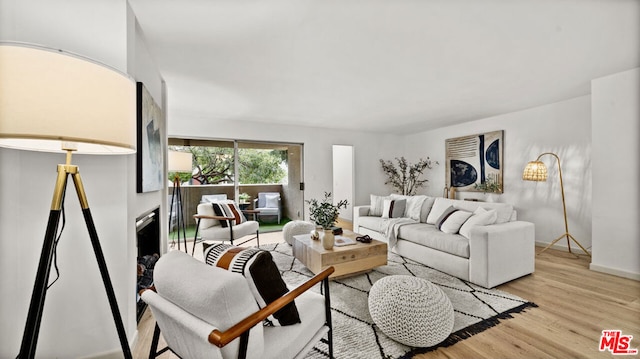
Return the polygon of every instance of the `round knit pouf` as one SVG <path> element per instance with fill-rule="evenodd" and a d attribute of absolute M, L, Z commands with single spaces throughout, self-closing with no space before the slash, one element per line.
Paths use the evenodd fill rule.
<path fill-rule="evenodd" d="M 398 275 L 383 277 L 375 283 L 370 290 L 368 300 L 369 311 L 374 322 L 382 332 L 391 338 L 406 345 L 414 347 L 428 347 L 436 345 L 446 339 L 452 331 L 454 322 L 454 314 L 453 307 L 449 299 L 441 289 L 429 281 L 411 276 Z"/>
<path fill-rule="evenodd" d="M 315 228 L 315 224 L 308 222 L 299 220 L 295 220 L 285 224 L 283 228 L 283 236 L 285 240 L 289 245 L 293 245 L 293 236 L 298 235 L 304 234 L 308 234 Z"/>

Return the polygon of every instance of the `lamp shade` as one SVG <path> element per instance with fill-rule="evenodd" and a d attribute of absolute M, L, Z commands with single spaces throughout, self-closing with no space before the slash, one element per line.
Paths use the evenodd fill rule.
<path fill-rule="evenodd" d="M 191 173 L 193 169 L 192 160 L 192 153 L 173 151 L 168 151 L 168 172 L 186 172 Z"/>
<path fill-rule="evenodd" d="M 548 176 L 547 169 L 546 165 L 542 162 L 537 160 L 535 161 L 529 161 L 523 172 L 522 179 L 530 181 L 546 181 Z"/>
<path fill-rule="evenodd" d="M 88 59 L 56 50 L 21 44 L 0 43 L 0 146 L 19 149 L 58 152 L 62 151 L 62 143 L 72 142 L 78 153 L 105 154 L 134 153 L 136 146 L 136 83 L 126 75 L 116 70 Z"/>

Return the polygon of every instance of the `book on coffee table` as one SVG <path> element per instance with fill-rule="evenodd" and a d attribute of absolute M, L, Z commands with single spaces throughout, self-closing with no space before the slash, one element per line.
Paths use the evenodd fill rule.
<path fill-rule="evenodd" d="M 351 245 L 356 244 L 356 241 L 353 240 L 347 237 L 339 235 L 336 235 L 335 238 L 334 246 L 339 246 L 337 247 Z"/>

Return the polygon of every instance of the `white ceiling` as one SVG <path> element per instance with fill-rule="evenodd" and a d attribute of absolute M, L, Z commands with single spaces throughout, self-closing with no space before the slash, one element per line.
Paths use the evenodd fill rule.
<path fill-rule="evenodd" d="M 186 115 L 212 119 L 239 120 L 374 131 L 404 134 L 484 118 L 589 94 L 591 79 L 640 66 L 640 0 L 634 0 L 300 0 L 279 1 L 251 0 L 129 0 L 147 41 L 148 50 L 154 58 L 167 84 L 170 122 Z"/>

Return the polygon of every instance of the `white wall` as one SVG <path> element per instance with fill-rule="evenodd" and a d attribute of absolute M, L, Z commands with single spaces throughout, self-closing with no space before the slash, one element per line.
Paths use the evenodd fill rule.
<path fill-rule="evenodd" d="M 454 137 L 504 129 L 504 194 L 495 196 L 498 202 L 512 203 L 517 210 L 519 219 L 536 223 L 536 241 L 540 244 L 547 244 L 565 232 L 560 189 L 556 161 L 550 155 L 540 159 L 546 163 L 549 170 L 548 182 L 526 182 L 521 180 L 522 172 L 527 162 L 535 159 L 543 152 L 555 152 L 561 159 L 570 231 L 587 249 L 591 244 L 591 122 L 590 96 L 583 96 L 578 98 L 525 110 L 438 129 L 408 136 L 405 147 L 406 157 L 412 161 L 428 156 L 441 163 L 428 173 L 430 187 L 424 192 L 434 196 L 441 196 L 445 185 L 445 140 Z M 458 192 L 458 198 L 470 197 L 483 198 L 482 193 Z M 558 246 L 566 248 L 566 241 L 559 241 Z"/>
<path fill-rule="evenodd" d="M 0 290 L 0 357 L 14 357 L 18 353 L 50 207 L 56 175 L 56 164 L 64 162 L 64 155 L 0 149 L 0 235 L 7 240 L 0 241 L 0 270 L 3 274 Z M 162 82 L 147 53 L 141 50 L 140 39 L 135 36 L 135 18 L 125 0 L 99 0 L 88 2 L 76 1 L 63 5 L 41 0 L 0 0 L 0 40 L 27 42 L 60 49 L 91 58 L 133 75 L 137 72 L 158 101 L 162 102 Z M 81 357 L 121 350 L 107 299 L 75 192 L 70 183 L 66 204 L 66 225 L 58 249 L 58 263 L 61 273 L 60 279 L 48 292 L 38 344 L 38 355 L 48 357 Z M 79 165 L 86 191 L 129 340 L 134 341 L 137 331 L 135 314 L 136 248 L 134 218 L 146 209 L 159 206 L 166 197 L 166 190 L 140 196 L 135 193 L 135 155 L 119 156 L 89 156 L 75 155 L 72 163 Z"/>
<path fill-rule="evenodd" d="M 337 144 L 354 146 L 355 179 L 354 204 L 368 204 L 370 193 L 389 193 L 389 189 L 384 186 L 384 178 L 378 160 L 382 158 L 388 159 L 401 155 L 402 145 L 401 137 L 394 135 L 386 135 L 362 132 L 338 131 L 329 129 L 295 126 L 273 125 L 233 120 L 225 121 L 177 115 L 172 115 L 168 120 L 168 132 L 170 137 L 194 138 L 256 140 L 304 143 L 304 163 L 305 199 L 322 198 L 324 191 L 332 191 L 333 184 L 332 165 L 332 145 Z"/>
<path fill-rule="evenodd" d="M 636 69 L 592 80 L 593 164 L 593 257 L 591 269 L 640 280 L 640 261 L 637 257 L 640 253 L 640 190 L 637 183 L 640 175 L 640 69 Z"/>

